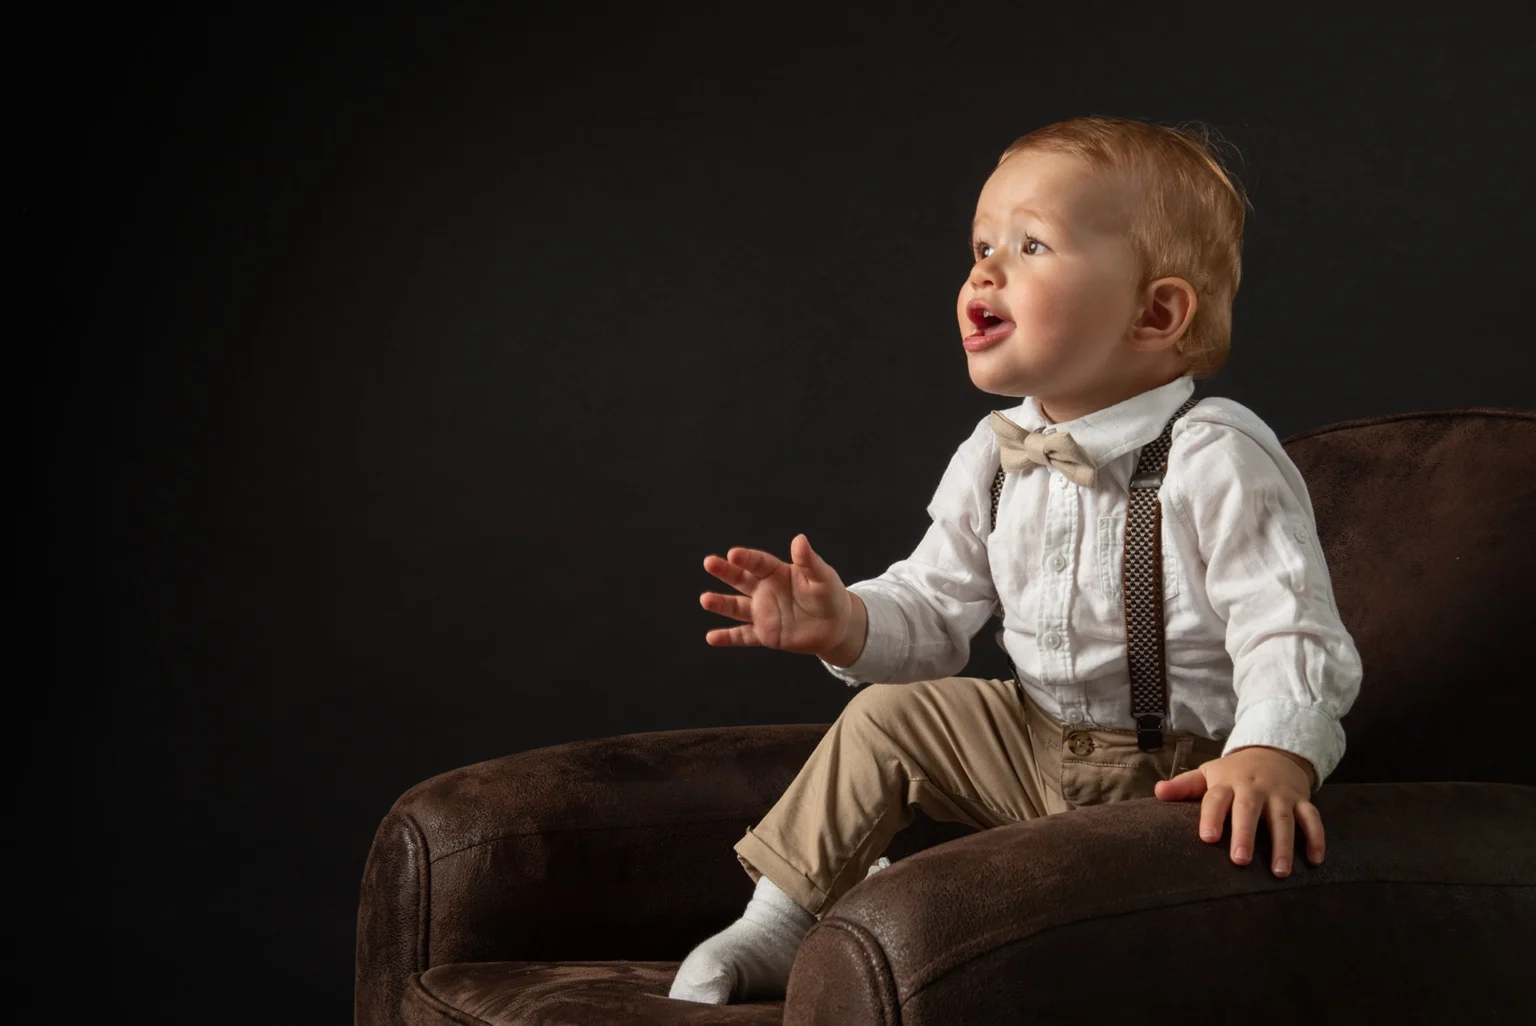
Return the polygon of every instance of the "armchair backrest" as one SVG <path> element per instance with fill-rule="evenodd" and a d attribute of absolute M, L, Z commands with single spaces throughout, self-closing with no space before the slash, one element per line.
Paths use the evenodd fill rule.
<path fill-rule="evenodd" d="M 1531 650 L 1536 638 L 1534 588 L 1536 577 L 1536 411 L 1472 408 L 1396 415 L 1342 422 L 1292 435 L 1282 443 L 1307 482 L 1342 621 L 1355 639 L 1364 667 L 1360 696 L 1343 720 L 1347 751 L 1329 781 L 1496 781 L 1536 784 L 1536 763 L 1521 740 L 1536 721 L 1536 679 Z"/>

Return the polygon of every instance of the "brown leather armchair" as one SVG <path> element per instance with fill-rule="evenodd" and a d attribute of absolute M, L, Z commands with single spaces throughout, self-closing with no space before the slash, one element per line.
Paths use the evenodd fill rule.
<path fill-rule="evenodd" d="M 913 1026 L 1079 1021 L 1108 1015 L 1134 1022 L 1536 1022 L 1536 758 L 1536 684 L 1531 667 L 1536 559 L 1536 411 L 1476 408 L 1358 419 L 1292 435 L 1284 444 L 1307 480 L 1341 612 L 1363 657 L 1365 684 L 1346 720 L 1347 755 L 1313 799 L 1324 817 L 1328 854 L 1320 867 L 1299 859 L 1286 879 L 1270 874 L 1266 826 L 1249 866 L 1229 862 L 1230 828 L 1221 845 L 1197 840 L 1198 801 L 1129 800 L 980 832 L 920 815 L 887 851 L 894 863 L 850 890 L 805 937 L 783 999 L 713 1007 L 665 997 L 683 955 L 740 915 L 752 891 L 730 848 L 778 799 L 829 725 L 807 724 L 671 730 L 549 746 L 442 773 L 406 791 L 381 822 L 363 873 L 356 951 L 355 1020 L 361 1026 L 448 1024 L 877 1024 Z"/>

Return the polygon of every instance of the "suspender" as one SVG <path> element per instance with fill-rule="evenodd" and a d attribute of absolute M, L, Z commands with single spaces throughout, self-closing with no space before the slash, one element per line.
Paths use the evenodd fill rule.
<path fill-rule="evenodd" d="M 1159 436 L 1142 448 L 1129 488 L 1122 567 L 1122 594 L 1132 697 L 1132 714 L 1137 724 L 1138 749 L 1152 752 L 1163 747 L 1162 727 L 1168 714 L 1161 539 L 1161 507 L 1158 494 L 1166 469 L 1173 424 L 1199 402 L 1192 394 L 1169 419 Z M 995 530 L 997 507 L 1006 472 L 999 466 L 991 490 L 991 523 Z M 1000 628 L 994 637 L 1003 648 L 1004 630 Z M 1018 673 L 1009 656 L 1009 663 L 1018 681 Z M 1000 602 L 997 615 L 1004 615 Z"/>

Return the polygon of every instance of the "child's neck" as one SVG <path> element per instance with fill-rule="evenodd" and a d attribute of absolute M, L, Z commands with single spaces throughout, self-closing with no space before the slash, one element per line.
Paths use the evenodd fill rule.
<path fill-rule="evenodd" d="M 1119 388 L 1108 390 L 1093 398 L 1087 399 L 1036 397 L 1036 404 L 1047 423 L 1055 424 L 1078 419 L 1174 381 L 1188 372 L 1188 368 L 1180 366 L 1170 370 L 1165 368 L 1158 373 L 1134 377 L 1121 384 Z"/>

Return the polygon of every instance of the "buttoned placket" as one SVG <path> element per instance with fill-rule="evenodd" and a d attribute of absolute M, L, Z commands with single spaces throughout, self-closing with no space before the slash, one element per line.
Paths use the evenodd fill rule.
<path fill-rule="evenodd" d="M 1056 689 L 1063 719 L 1072 722 L 1085 722 L 1085 715 L 1071 670 L 1071 642 L 1068 626 L 1075 575 L 1074 555 L 1078 548 L 1080 498 L 1077 487 L 1058 470 L 1048 467 L 1050 479 L 1039 569 L 1041 585 L 1037 635 L 1040 640 L 1040 660 L 1042 683 Z"/>

